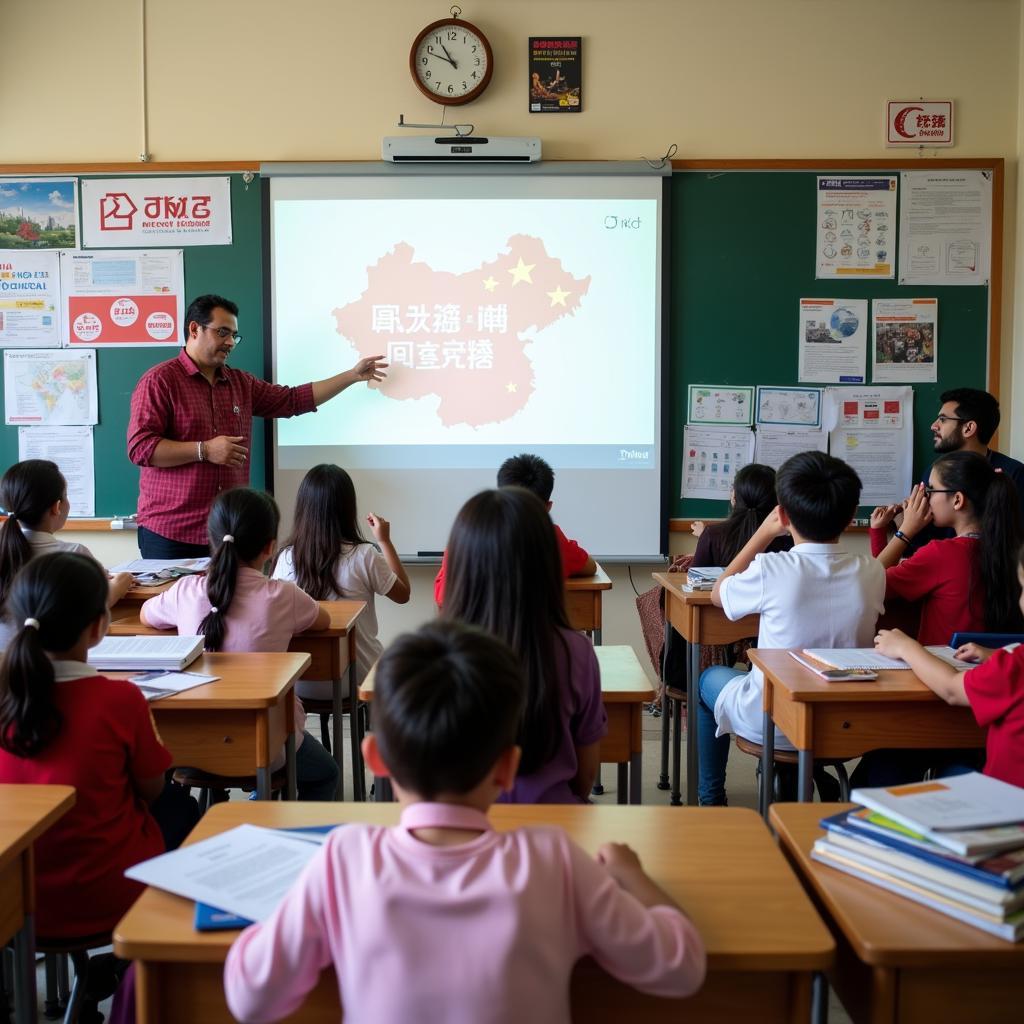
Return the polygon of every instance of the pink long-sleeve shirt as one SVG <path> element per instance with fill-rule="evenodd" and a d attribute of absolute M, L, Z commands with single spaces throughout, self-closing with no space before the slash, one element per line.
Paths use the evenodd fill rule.
<path fill-rule="evenodd" d="M 398 827 L 352 825 L 334 831 L 269 920 L 244 930 L 229 952 L 224 973 L 228 1007 L 242 1022 L 274 1021 L 296 1010 L 328 964 L 335 964 L 346 1023 L 544 1024 L 570 1020 L 569 981 L 574 963 L 589 954 L 611 975 L 645 992 L 668 997 L 689 996 L 701 986 L 707 965 L 702 941 L 693 924 L 679 911 L 664 906 L 645 908 L 560 829 L 539 826 L 497 833 L 481 812 L 455 805 L 420 803 L 405 808 Z M 418 840 L 413 831 L 431 827 L 484 830 L 472 841 L 452 846 L 433 846 Z"/>

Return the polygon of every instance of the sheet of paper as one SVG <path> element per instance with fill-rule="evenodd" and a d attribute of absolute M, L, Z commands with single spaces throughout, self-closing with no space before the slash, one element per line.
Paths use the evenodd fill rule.
<path fill-rule="evenodd" d="M 90 425 L 66 427 L 19 427 L 18 433 L 19 451 L 19 461 L 30 459 L 45 459 L 57 464 L 67 483 L 67 495 L 70 506 L 72 519 L 78 517 L 91 517 L 95 515 L 95 483 L 93 429 Z"/>
<path fill-rule="evenodd" d="M 818 176 L 817 188 L 816 277 L 820 279 L 848 277 L 894 278 L 894 270 L 897 182 L 896 176 L 859 177 L 845 176 L 828 177 Z"/>
<path fill-rule="evenodd" d="M 98 420 L 96 353 L 91 348 L 72 352 L 55 350 L 6 349 L 4 355 L 5 422 L 8 425 L 56 426 L 96 424 Z"/>
<path fill-rule="evenodd" d="M 827 451 L 828 443 L 828 435 L 823 429 L 790 429 L 771 426 L 761 426 L 756 433 L 754 456 L 755 462 L 777 469 L 790 457 L 808 450 L 823 452 Z"/>
<path fill-rule="evenodd" d="M 244 824 L 211 838 L 137 864 L 125 872 L 126 877 L 210 905 L 253 921 L 261 921 L 269 917 L 305 866 L 317 852 L 319 844 L 280 831 Z"/>
<path fill-rule="evenodd" d="M 692 424 L 751 425 L 754 387 L 738 387 L 707 385 L 690 385 L 688 389 L 688 421 Z"/>
<path fill-rule="evenodd" d="M 756 411 L 755 421 L 759 427 L 765 425 L 798 429 L 815 429 L 821 427 L 821 408 L 822 388 L 788 388 L 759 386 L 757 390 Z"/>
<path fill-rule="evenodd" d="M 874 382 L 935 382 L 937 378 L 938 333 L 937 328 L 938 299 L 932 298 L 908 298 L 904 299 L 875 299 L 872 310 L 872 378 Z"/>
<path fill-rule="evenodd" d="M 858 299 L 818 299 L 806 298 L 799 301 L 798 339 L 799 351 L 799 381 L 834 383 L 861 383 L 865 381 L 868 301 Z"/>
<path fill-rule="evenodd" d="M 150 702 L 217 680 L 221 677 L 185 672 L 174 672 L 157 670 L 132 676 L 130 681 L 136 684 Z"/>
<path fill-rule="evenodd" d="M 65 254 L 61 267 L 63 300 L 63 342 L 71 348 L 87 345 L 95 347 L 135 347 L 180 346 L 182 337 L 184 282 L 182 249 L 165 249 Z"/>
<path fill-rule="evenodd" d="M 61 343 L 59 254 L 54 251 L 16 250 L 0 250 L 0 347 L 57 348 Z"/>
<path fill-rule="evenodd" d="M 911 171 L 901 172 L 902 197 L 900 219 L 899 284 L 940 285 L 980 285 L 989 281 L 992 223 L 992 176 L 989 170 L 957 169 Z"/>
<path fill-rule="evenodd" d="M 715 425 L 699 426 L 684 426 L 684 443 L 681 497 L 728 500 L 737 470 L 753 460 L 754 434 L 750 429 Z"/>

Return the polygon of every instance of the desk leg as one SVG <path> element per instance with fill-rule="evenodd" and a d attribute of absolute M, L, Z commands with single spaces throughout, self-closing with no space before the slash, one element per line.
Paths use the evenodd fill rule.
<path fill-rule="evenodd" d="M 813 758 L 811 750 L 798 750 L 798 802 L 811 802 L 813 798 Z"/>
<path fill-rule="evenodd" d="M 356 680 L 356 665 L 354 657 L 350 663 L 348 671 L 350 714 L 350 743 L 351 751 L 353 799 L 357 801 L 365 801 L 365 794 L 362 776 L 361 736 L 359 727 L 360 711 L 357 685 Z"/>
<path fill-rule="evenodd" d="M 602 631 L 601 627 L 597 627 L 592 632 L 592 642 L 594 646 L 601 646 L 602 642 Z"/>
<path fill-rule="evenodd" d="M 344 682 L 340 679 L 333 679 L 332 684 L 332 753 L 339 771 L 335 795 L 335 800 L 344 801 L 344 758 L 342 733 L 343 717 L 343 699 L 341 689 Z M 353 788 L 355 788 L 355 782 L 353 778 Z"/>
<path fill-rule="evenodd" d="M 826 975 L 822 972 L 815 972 L 812 979 L 812 993 L 811 1024 L 827 1024 L 829 1003 L 829 987 Z"/>
<path fill-rule="evenodd" d="M 294 731 L 290 731 L 285 743 L 286 773 L 286 798 L 293 801 L 297 799 L 297 777 L 296 754 L 296 740 Z"/>
<path fill-rule="evenodd" d="M 690 642 L 687 675 L 687 721 L 686 740 L 687 750 L 686 754 L 687 772 L 687 806 L 694 806 L 698 805 L 698 779 L 699 775 L 698 754 L 698 745 L 696 721 L 698 698 L 696 694 L 700 670 L 700 658 L 701 644 Z"/>
<path fill-rule="evenodd" d="M 617 791 L 616 800 L 617 804 L 623 805 L 627 804 L 629 796 L 629 782 L 628 778 L 629 770 L 629 762 L 624 762 L 617 765 Z"/>
<path fill-rule="evenodd" d="M 256 777 L 257 783 L 256 792 L 258 800 L 269 800 L 271 797 L 271 785 L 270 781 L 271 773 L 269 766 L 259 766 L 256 771 Z"/>
<path fill-rule="evenodd" d="M 643 755 L 640 751 L 631 755 L 630 761 L 629 778 L 629 803 L 633 805 L 639 805 L 642 801 L 642 775 Z"/>
<path fill-rule="evenodd" d="M 765 710 L 763 714 L 763 728 L 761 774 L 762 793 L 761 798 L 761 812 L 763 817 L 767 823 L 774 787 L 774 724 L 769 710 Z"/>
<path fill-rule="evenodd" d="M 670 733 L 669 718 L 669 708 L 670 704 L 667 692 L 667 664 L 669 637 L 671 628 L 666 609 L 663 632 L 663 644 L 661 664 L 661 682 L 662 686 L 661 709 L 661 749 L 660 770 L 657 788 L 664 791 L 669 789 L 668 767 L 669 759 L 669 737 Z"/>
<path fill-rule="evenodd" d="M 33 914 L 26 914 L 21 928 L 14 937 L 15 968 L 14 979 L 15 1020 L 17 1024 L 34 1024 L 37 1018 L 37 1004 Z"/>

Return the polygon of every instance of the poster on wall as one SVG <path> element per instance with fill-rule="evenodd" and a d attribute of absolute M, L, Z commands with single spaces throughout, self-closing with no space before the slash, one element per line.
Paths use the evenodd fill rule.
<path fill-rule="evenodd" d="M 78 203 L 76 178 L 12 178 L 0 177 L 0 249 L 77 249 Z"/>
<path fill-rule="evenodd" d="M 83 246 L 91 248 L 131 248 L 157 246 L 229 245 L 232 241 L 230 178 L 226 176 L 214 177 L 83 179 L 81 184 Z"/>
<path fill-rule="evenodd" d="M 895 273 L 895 256 L 897 212 L 897 176 L 861 177 L 842 176 L 830 177 L 818 176 L 817 185 L 816 276 L 820 279 L 851 277 L 892 279 Z"/>
<path fill-rule="evenodd" d="M 67 254 L 62 261 L 64 340 L 69 347 L 134 347 L 175 346 L 180 345 L 184 290 L 182 249 L 107 253 Z"/>
<path fill-rule="evenodd" d="M 59 257 L 58 251 L 0 250 L 0 348 L 26 347 L 31 348 L 59 347 L 61 342 Z"/>
<path fill-rule="evenodd" d="M 582 37 L 536 36 L 529 38 L 529 112 L 552 113 L 582 113 Z"/>
<path fill-rule="evenodd" d="M 736 471 L 753 460 L 755 437 L 751 429 L 716 425 L 686 425 L 684 429 L 681 498 L 729 499 Z"/>
<path fill-rule="evenodd" d="M 935 382 L 937 378 L 938 337 L 937 324 L 938 301 L 934 298 L 914 298 L 910 299 L 875 299 L 872 310 L 872 379 L 876 382 Z"/>
<path fill-rule="evenodd" d="M 754 388 L 710 385 L 688 385 L 688 422 L 693 424 L 712 423 L 723 425 L 750 425 L 752 421 Z"/>
<path fill-rule="evenodd" d="M 57 464 L 66 481 L 67 495 L 72 517 L 91 517 L 95 515 L 95 488 L 93 426 L 31 426 L 18 428 L 19 460 L 36 459 L 46 459 Z"/>
<path fill-rule="evenodd" d="M 865 382 L 868 300 L 835 298 L 827 299 L 807 298 L 799 301 L 798 333 L 799 361 L 798 379 L 803 382 L 840 383 L 860 383 Z"/>
<path fill-rule="evenodd" d="M 74 351 L 9 349 L 4 351 L 4 383 L 5 421 L 6 425 L 49 426 L 93 425 L 98 422 L 96 355 L 93 349 Z"/>
<path fill-rule="evenodd" d="M 760 427 L 784 427 L 792 429 L 812 429 L 821 427 L 821 406 L 822 388 L 813 388 L 759 386 L 757 390 L 756 423 Z"/>

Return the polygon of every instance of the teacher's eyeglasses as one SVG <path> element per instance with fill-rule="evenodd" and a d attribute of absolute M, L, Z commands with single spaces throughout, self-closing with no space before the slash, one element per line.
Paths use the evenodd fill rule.
<path fill-rule="evenodd" d="M 243 337 L 238 333 L 233 331 L 227 327 L 212 327 L 205 324 L 203 329 L 216 334 L 221 341 L 225 341 L 230 338 L 235 346 L 241 343 Z"/>

